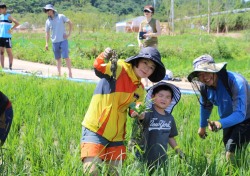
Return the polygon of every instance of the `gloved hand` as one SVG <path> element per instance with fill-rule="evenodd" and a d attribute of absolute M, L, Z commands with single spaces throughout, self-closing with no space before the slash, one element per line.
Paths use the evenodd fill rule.
<path fill-rule="evenodd" d="M 112 56 L 113 52 L 113 50 L 112 49 L 108 47 L 108 49 L 107 47 L 104 51 L 104 55 L 103 53 L 105 59 L 108 61 L 109 61 Z"/>

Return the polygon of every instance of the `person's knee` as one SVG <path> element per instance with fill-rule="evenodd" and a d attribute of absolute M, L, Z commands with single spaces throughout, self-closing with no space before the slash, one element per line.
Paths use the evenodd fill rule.
<path fill-rule="evenodd" d="M 12 48 L 6 48 L 6 51 L 8 54 L 12 54 Z"/>

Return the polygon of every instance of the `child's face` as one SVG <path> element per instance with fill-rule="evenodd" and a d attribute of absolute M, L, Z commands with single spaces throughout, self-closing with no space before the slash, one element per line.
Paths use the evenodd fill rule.
<path fill-rule="evenodd" d="M 140 60 L 137 67 L 133 67 L 133 69 L 135 73 L 138 78 L 148 78 L 155 70 L 156 66 L 154 62 L 148 59 L 140 59 Z"/>
<path fill-rule="evenodd" d="M 160 109 L 164 109 L 163 110 L 167 108 L 170 104 L 172 100 L 172 95 L 170 91 L 166 90 L 160 90 L 159 92 L 152 96 L 154 103 L 155 106 Z"/>
<path fill-rule="evenodd" d="M 2 14 L 6 13 L 6 8 L 0 8 L 0 14 Z"/>

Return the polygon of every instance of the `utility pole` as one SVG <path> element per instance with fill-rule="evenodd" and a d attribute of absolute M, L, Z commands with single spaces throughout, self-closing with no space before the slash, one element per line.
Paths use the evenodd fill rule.
<path fill-rule="evenodd" d="M 174 0 L 171 0 L 171 14 L 170 12 L 171 16 L 171 24 L 172 30 L 172 34 L 174 34 Z"/>
<path fill-rule="evenodd" d="M 207 31 L 209 35 L 210 31 L 210 20 L 211 22 L 210 15 L 211 15 L 210 8 L 210 0 L 208 0 L 208 18 Z"/>
<path fill-rule="evenodd" d="M 198 0 L 198 16 L 200 13 L 200 0 Z"/>

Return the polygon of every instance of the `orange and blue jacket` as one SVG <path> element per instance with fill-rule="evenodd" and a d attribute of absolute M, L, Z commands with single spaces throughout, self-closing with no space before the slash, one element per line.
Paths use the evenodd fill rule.
<path fill-rule="evenodd" d="M 98 77 L 102 78 L 98 83 L 88 109 L 83 120 L 82 125 L 92 131 L 102 136 L 110 141 L 123 141 L 125 137 L 126 133 L 126 122 L 128 111 L 129 105 L 133 102 L 142 102 L 144 98 L 145 92 L 141 79 L 136 76 L 130 63 L 127 63 L 123 60 L 118 60 L 117 64 L 116 79 L 111 79 L 112 72 L 110 71 L 111 63 L 106 63 L 102 52 L 95 60 L 94 65 L 95 72 Z"/>

